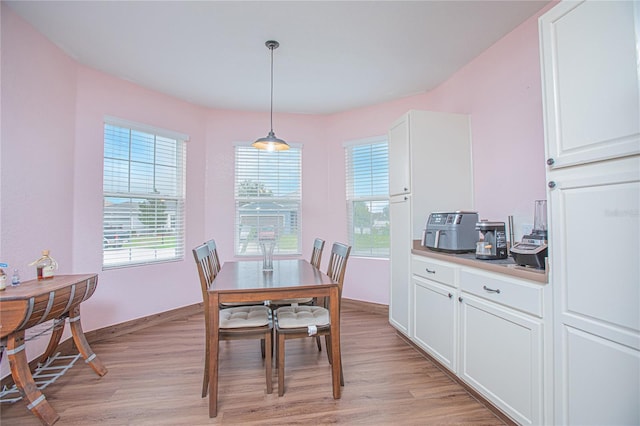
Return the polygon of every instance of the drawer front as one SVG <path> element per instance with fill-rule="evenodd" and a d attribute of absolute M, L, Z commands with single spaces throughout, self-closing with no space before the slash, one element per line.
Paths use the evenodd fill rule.
<path fill-rule="evenodd" d="M 504 277 L 462 268 L 460 272 L 460 290 L 473 294 L 477 296 L 536 316 L 542 319 L 543 313 L 543 287 L 538 284 L 526 282 Z"/>
<path fill-rule="evenodd" d="M 413 255 L 412 258 L 412 274 L 450 286 L 456 287 L 456 272 L 459 268 L 453 265 L 429 259 L 425 257 Z"/>

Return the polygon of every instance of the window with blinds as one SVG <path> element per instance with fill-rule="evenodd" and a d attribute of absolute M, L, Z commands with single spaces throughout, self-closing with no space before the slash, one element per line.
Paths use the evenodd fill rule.
<path fill-rule="evenodd" d="M 386 137 L 380 137 L 345 144 L 346 164 L 346 193 L 348 217 L 348 227 L 349 241 L 352 246 L 351 254 L 355 256 L 368 257 L 389 257 L 389 224 L 388 143 Z"/>
<path fill-rule="evenodd" d="M 260 255 L 259 239 L 276 239 L 274 255 L 292 255 L 301 253 L 301 148 L 293 145 L 288 150 L 271 152 L 244 145 L 235 145 L 235 209 L 236 213 L 235 230 L 235 254 L 251 256 Z"/>
<path fill-rule="evenodd" d="M 130 123 L 115 121 L 106 121 L 104 125 L 103 226 L 103 269 L 184 259 L 184 230 L 186 136 Z"/>

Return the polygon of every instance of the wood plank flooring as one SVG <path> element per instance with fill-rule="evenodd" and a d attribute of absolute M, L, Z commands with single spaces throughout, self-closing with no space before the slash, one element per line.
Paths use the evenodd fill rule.
<path fill-rule="evenodd" d="M 502 421 L 426 358 L 399 337 L 383 315 L 343 306 L 342 319 L 342 338 L 345 385 L 340 401 L 332 398 L 330 369 L 324 349 L 318 353 L 314 339 L 295 339 L 286 343 L 285 396 L 277 397 L 277 376 L 274 369 L 274 394 L 267 395 L 258 340 L 221 342 L 218 417 L 208 418 L 208 398 L 200 398 L 204 353 L 204 324 L 202 313 L 158 325 L 91 345 L 110 372 L 101 379 L 81 360 L 62 377 L 43 391 L 49 402 L 60 415 L 59 425 L 196 425 L 219 424 L 304 424 L 429 425 L 433 424 L 468 425 L 504 425 Z M 23 401 L 0 405 L 0 421 L 2 425 L 40 425 L 39 421 L 27 409 Z"/>

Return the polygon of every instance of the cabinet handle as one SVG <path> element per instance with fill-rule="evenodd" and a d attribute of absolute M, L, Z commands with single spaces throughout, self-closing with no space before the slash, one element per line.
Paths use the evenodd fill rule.
<path fill-rule="evenodd" d="M 555 181 L 552 181 L 548 182 L 548 186 L 551 190 L 552 189 L 556 187 L 556 183 Z"/>
<path fill-rule="evenodd" d="M 407 187 L 404 187 L 404 190 L 405 192 L 409 190 L 408 189 Z"/>
<path fill-rule="evenodd" d="M 501 293 L 500 289 L 494 289 L 488 288 L 486 285 L 482 287 L 484 290 L 491 293 L 495 293 L 499 294 Z"/>
<path fill-rule="evenodd" d="M 463 298 L 462 297 L 458 297 L 458 301 L 461 302 L 463 301 Z"/>
<path fill-rule="evenodd" d="M 404 198 L 405 202 L 406 201 L 409 199 L 406 195 Z"/>
<path fill-rule="evenodd" d="M 436 272 L 436 270 L 430 270 L 429 268 L 425 268 L 426 272 L 430 274 L 435 274 Z"/>
<path fill-rule="evenodd" d="M 553 158 L 549 158 L 548 160 L 547 158 L 546 164 L 550 166 L 554 165 L 555 164 L 555 160 Z"/>
<path fill-rule="evenodd" d="M 453 296 L 451 293 L 448 293 L 448 297 L 451 299 Z"/>

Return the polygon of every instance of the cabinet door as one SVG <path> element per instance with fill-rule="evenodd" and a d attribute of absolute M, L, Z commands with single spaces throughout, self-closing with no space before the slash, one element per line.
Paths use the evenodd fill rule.
<path fill-rule="evenodd" d="M 410 113 L 407 113 L 393 124 L 388 133 L 389 179 L 389 191 L 391 196 L 401 194 L 406 194 L 411 192 L 410 145 Z"/>
<path fill-rule="evenodd" d="M 430 354 L 451 371 L 455 373 L 456 369 L 457 307 L 454 289 L 446 287 L 414 275 L 412 280 L 414 289 L 414 323 L 413 327 L 415 343 Z"/>
<path fill-rule="evenodd" d="M 554 290 L 555 352 L 556 384 L 556 422 L 560 424 L 640 424 L 640 313 L 640 266 L 640 156 L 556 171 L 548 174 L 555 186 L 550 192 L 550 265 L 551 279 Z"/>
<path fill-rule="evenodd" d="M 638 34 L 635 29 L 640 23 L 639 3 L 632 1 L 598 1 L 570 2 L 560 3 L 540 18 L 540 28 L 546 139 L 547 143 L 547 156 L 554 161 L 553 168 L 640 153 L 640 103 L 638 75 Z"/>
<path fill-rule="evenodd" d="M 390 323 L 405 335 L 410 336 L 409 324 L 410 312 L 410 292 L 411 232 L 410 226 L 411 220 L 411 198 L 407 195 L 392 197 L 390 201 L 390 279 L 390 294 L 389 315 Z"/>
<path fill-rule="evenodd" d="M 543 343 L 542 322 L 495 304 L 481 300 L 463 292 L 461 298 L 460 359 L 459 376 L 484 395 L 504 412 L 520 424 L 541 424 L 543 417 L 542 395 L 543 391 L 542 351 Z"/>

